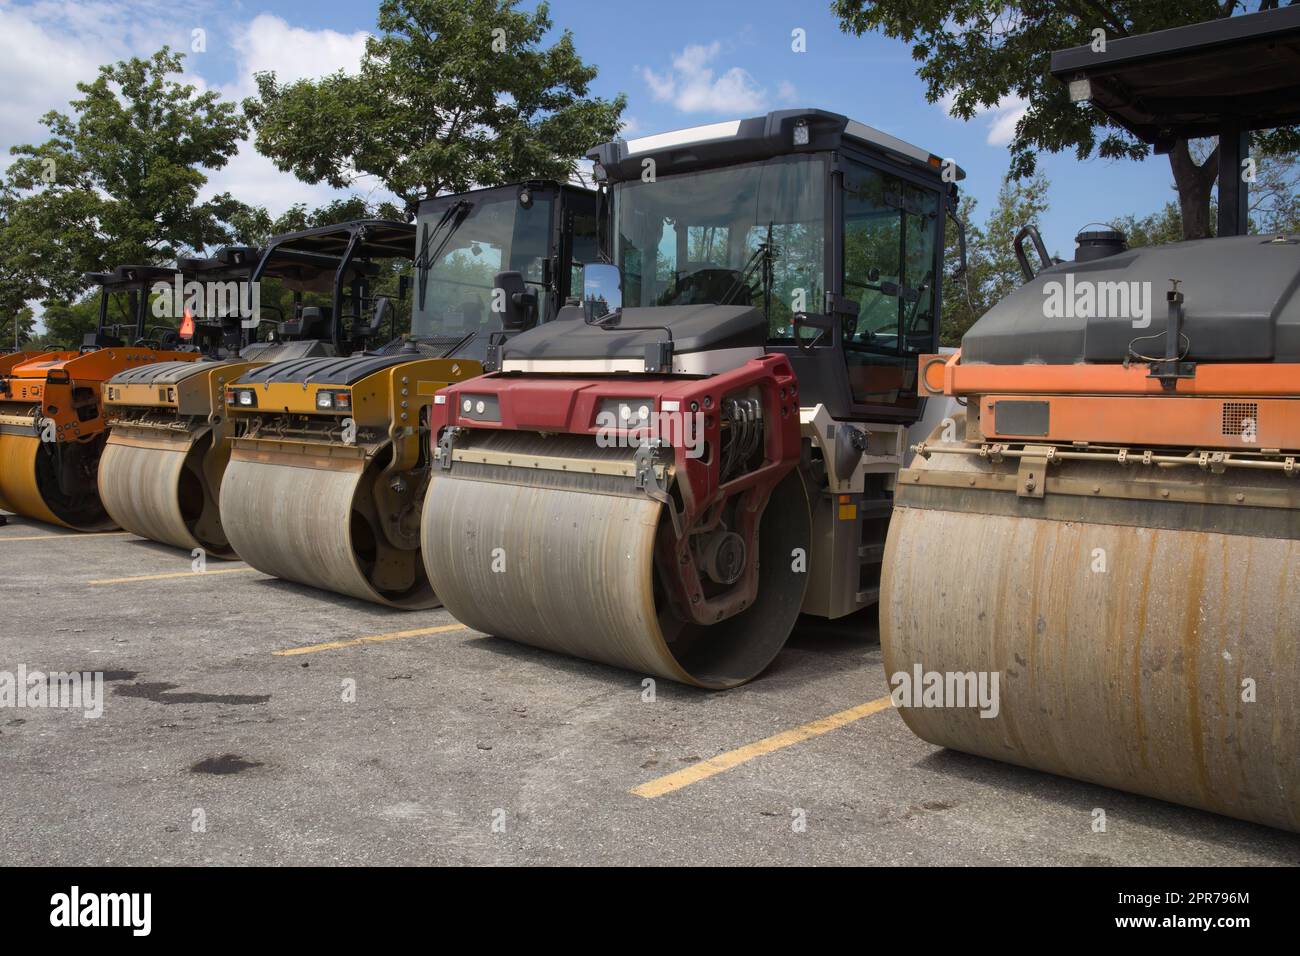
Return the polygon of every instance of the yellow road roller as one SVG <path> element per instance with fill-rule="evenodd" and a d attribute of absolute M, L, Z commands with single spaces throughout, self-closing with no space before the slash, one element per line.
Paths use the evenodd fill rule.
<path fill-rule="evenodd" d="M 405 250 L 415 266 L 411 332 L 378 349 L 342 357 L 278 362 L 250 370 L 226 389 L 227 408 L 239 428 L 221 487 L 220 513 L 232 547 L 243 560 L 267 574 L 397 608 L 426 608 L 438 605 L 420 557 L 419 519 L 430 466 L 428 436 L 430 407 L 438 388 L 477 376 L 500 344 L 513 333 L 550 319 L 568 295 L 572 270 L 595 257 L 595 194 L 556 183 L 525 183 L 421 202 Z M 345 263 L 366 251 L 366 242 L 382 238 L 393 254 L 392 238 L 377 225 L 355 242 L 319 232 L 290 241 L 296 254 L 336 251 Z M 370 329 L 382 328 L 381 316 L 368 312 L 364 295 L 351 306 Z M 336 290 L 336 313 L 347 304 Z"/>
<path fill-rule="evenodd" d="M 477 631 L 706 688 L 729 688 L 759 675 L 783 647 L 800 612 L 836 620 L 875 604 L 893 482 L 923 404 L 916 390 L 917 356 L 936 351 L 945 217 L 955 206 L 956 189 L 940 158 L 863 123 L 829 112 L 805 108 L 601 145 L 591 154 L 596 178 L 611 192 L 613 263 L 586 266 L 582 304 L 502 345 L 499 371 L 443 390 L 432 408 L 433 469 L 421 524 L 429 582 L 453 615 Z"/>
<path fill-rule="evenodd" d="M 299 359 L 333 355 L 337 335 L 320 320 L 327 308 L 308 305 L 303 293 L 325 293 L 355 285 L 361 293 L 377 270 L 369 256 L 389 251 L 379 239 L 368 243 L 348 269 L 329 249 L 304 252 L 289 241 L 295 235 L 273 238 L 266 249 L 237 246 L 221 248 L 214 257 L 179 259 L 165 308 L 173 318 L 182 320 L 184 341 L 203 354 L 200 362 L 168 362 L 121 371 L 106 383 L 104 401 L 114 419 L 98 472 L 100 494 L 107 512 L 120 527 L 146 538 L 221 559 L 235 556 L 222 524 L 218 499 L 236 423 L 225 411 L 225 387 L 251 368 L 280 359 Z M 273 303 L 262 304 L 260 283 L 273 279 L 293 294 L 291 315 L 283 315 Z M 385 225 L 385 239 L 410 245 L 414 228 L 400 223 Z M 350 237 L 368 228 L 364 222 L 331 226 L 331 235 Z M 363 338 L 360 326 L 344 332 Z M 269 325 L 265 341 L 254 340 Z"/>
<path fill-rule="evenodd" d="M 1245 131 L 1294 122 L 1300 95 L 1300 8 L 1234 18 L 1230 35 L 1219 21 L 1111 42 L 1104 56 L 1085 47 L 1055 54 L 1052 73 L 1146 141 L 1219 134 L 1219 238 L 1129 250 L 1114 229 L 1080 233 L 1075 260 L 1062 263 L 1020 252 L 1027 283 L 974 324 L 957 355 L 922 360 L 922 392 L 963 401 L 966 415 L 936 430 L 901 479 L 887 547 L 881 611 L 881 637 L 887 673 L 914 687 L 901 716 L 918 736 L 934 744 L 1295 831 L 1300 825 L 1300 409 L 1300 235 L 1246 235 L 1247 185 L 1238 175 Z M 935 693 L 931 701 L 915 696 L 917 681 L 955 688 L 996 677 L 997 703 L 986 713 Z"/>
<path fill-rule="evenodd" d="M 102 384 L 120 371 L 167 361 L 193 362 L 198 354 L 167 350 L 175 340 L 172 329 L 147 326 L 150 290 L 155 282 L 171 280 L 172 270 L 150 266 L 120 266 L 112 273 L 92 274 L 86 278 L 101 286 L 99 323 L 79 351 L 51 352 L 14 365 L 0 376 L 0 508 L 31 518 L 83 531 L 100 530 L 114 526 L 99 500 L 96 481 L 98 463 L 105 444 L 110 416 L 102 405 Z M 134 320 L 117 327 L 109 324 L 110 302 L 123 303 Z M 114 334 L 126 330 L 133 345 Z"/>

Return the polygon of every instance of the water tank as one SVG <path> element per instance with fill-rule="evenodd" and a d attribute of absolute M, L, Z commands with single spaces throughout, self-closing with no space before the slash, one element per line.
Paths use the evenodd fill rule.
<path fill-rule="evenodd" d="M 1102 229 L 1081 231 L 1076 237 L 1076 251 L 1075 262 L 1090 262 L 1126 251 L 1127 247 L 1124 233 L 1111 227 Z"/>

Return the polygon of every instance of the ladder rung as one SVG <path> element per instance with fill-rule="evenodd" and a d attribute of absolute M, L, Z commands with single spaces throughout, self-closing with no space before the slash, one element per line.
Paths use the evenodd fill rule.
<path fill-rule="evenodd" d="M 861 545 L 858 550 L 858 557 L 862 563 L 879 563 L 883 558 L 885 547 L 883 543 Z"/>
<path fill-rule="evenodd" d="M 880 591 L 879 587 L 873 587 L 858 591 L 856 596 L 857 602 L 860 606 L 868 606 L 878 603 Z"/>

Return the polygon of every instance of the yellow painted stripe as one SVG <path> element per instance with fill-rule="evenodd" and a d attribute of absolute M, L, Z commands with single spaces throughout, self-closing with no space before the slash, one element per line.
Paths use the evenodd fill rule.
<path fill-rule="evenodd" d="M 0 536 L 0 542 L 13 541 L 65 540 L 82 540 L 100 537 L 117 536 L 128 536 L 129 532 L 72 533 L 62 534 L 51 534 L 27 536 L 18 536 L 12 537 Z"/>
<path fill-rule="evenodd" d="M 457 623 L 447 625 L 368 636 L 297 647 L 272 652 L 274 656 L 292 656 L 328 650 L 344 648 L 367 644 L 420 636 L 456 630 L 466 629 L 466 625 Z"/>
<path fill-rule="evenodd" d="M 756 758 L 824 734 L 868 716 L 890 708 L 892 704 L 891 697 L 886 696 L 791 729 L 716 756 L 633 788 L 630 793 L 649 799 L 662 796 L 731 769 Z"/>
<path fill-rule="evenodd" d="M 255 572 L 256 568 L 249 567 L 239 567 L 199 572 L 192 571 L 103 579 L 93 580 L 86 582 L 91 585 L 110 585 L 192 577 L 203 577 L 226 574 Z"/>

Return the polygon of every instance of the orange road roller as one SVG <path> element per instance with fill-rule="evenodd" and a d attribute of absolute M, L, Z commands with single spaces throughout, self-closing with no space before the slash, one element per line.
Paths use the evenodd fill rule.
<path fill-rule="evenodd" d="M 1219 238 L 1130 250 L 1113 229 L 1082 233 L 1074 261 L 1034 267 L 1022 252 L 1027 283 L 981 318 L 966 335 L 959 355 L 921 359 L 922 393 L 962 401 L 966 414 L 936 429 L 900 480 L 887 546 L 881 605 L 881 638 L 887 674 L 996 675 L 1000 685 L 996 714 L 911 700 L 900 714 L 916 735 L 934 744 L 1300 832 L 1300 368 L 1300 235 L 1245 235 L 1246 195 L 1236 158 L 1247 130 L 1293 122 L 1300 97 L 1300 8 L 1240 17 L 1230 37 L 1215 22 L 1113 41 L 1103 56 L 1086 47 L 1055 54 L 1052 72 L 1134 134 L 1149 140 L 1220 133 Z"/>
<path fill-rule="evenodd" d="M 13 365 L 0 375 L 0 508 L 28 517 L 82 531 L 101 530 L 114 527 L 97 493 L 96 472 L 105 444 L 110 417 L 102 403 L 102 385 L 118 372 L 166 361 L 193 362 L 198 353 L 169 351 L 160 347 L 166 330 L 150 330 L 146 327 L 150 287 L 157 281 L 170 281 L 173 270 L 147 266 L 122 266 L 113 272 L 87 276 L 102 287 L 99 324 L 80 350 L 47 353 Z M 129 326 L 131 345 L 114 335 L 108 321 L 110 299 L 124 300 L 134 320 Z"/>

